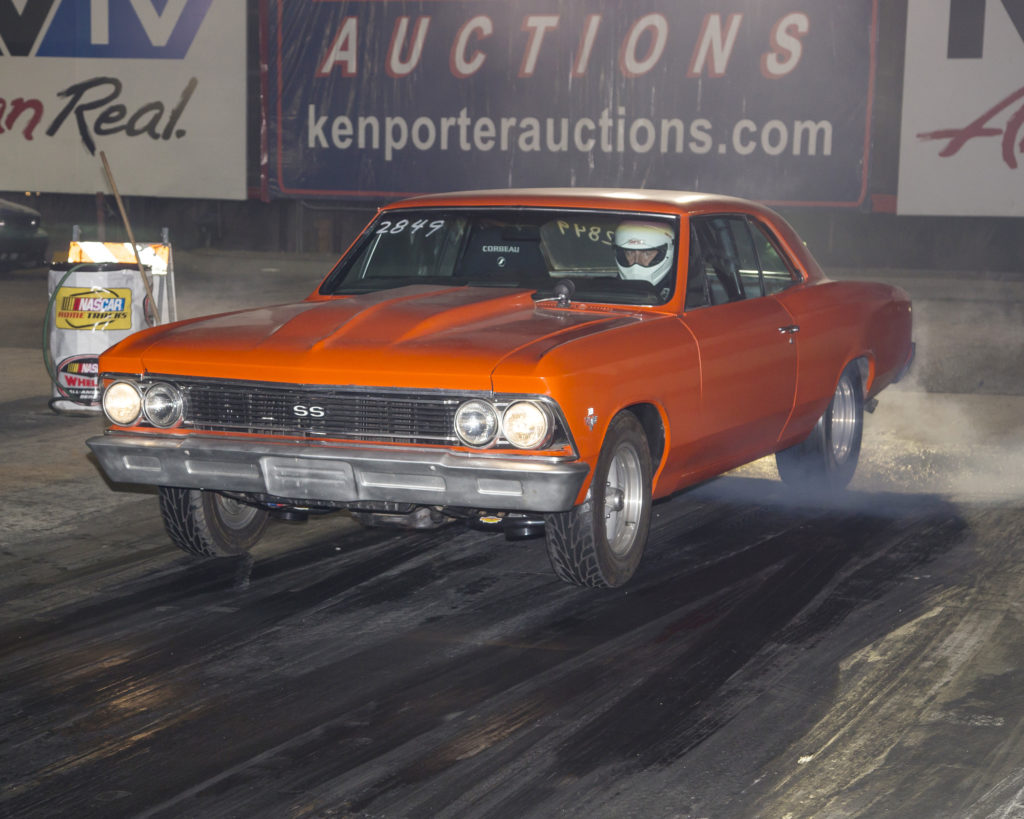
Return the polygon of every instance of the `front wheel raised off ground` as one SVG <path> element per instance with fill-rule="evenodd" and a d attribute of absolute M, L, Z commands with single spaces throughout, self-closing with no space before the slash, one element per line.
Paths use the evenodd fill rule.
<path fill-rule="evenodd" d="M 269 522 L 269 512 L 213 491 L 167 487 L 159 487 L 160 507 L 166 531 L 174 544 L 189 554 L 203 558 L 238 556 L 245 554 L 261 537 Z"/>
<path fill-rule="evenodd" d="M 568 511 L 546 515 L 545 523 L 546 540 L 552 567 L 559 578 L 571 584 L 594 587 L 614 587 L 622 585 L 632 577 L 641 559 L 649 532 L 652 501 L 652 463 L 647 438 L 640 423 L 632 413 L 625 412 L 613 418 L 601 450 L 589 492 L 584 503 Z"/>

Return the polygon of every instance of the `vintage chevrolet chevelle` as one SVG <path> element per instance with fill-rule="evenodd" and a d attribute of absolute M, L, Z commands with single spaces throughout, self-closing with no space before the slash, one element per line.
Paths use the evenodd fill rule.
<path fill-rule="evenodd" d="M 618 586 L 633 576 L 647 541 L 653 501 L 772 452 L 783 480 L 805 490 L 843 489 L 858 464 L 865 404 L 908 369 L 913 357 L 910 301 L 903 291 L 885 284 L 828 281 L 793 229 L 775 212 L 750 201 L 725 196 L 641 190 L 552 189 L 471 192 L 417 197 L 385 206 L 306 301 L 189 320 L 140 331 L 101 355 L 107 429 L 88 442 L 111 481 L 157 485 L 166 529 L 176 545 L 199 557 L 241 554 L 257 542 L 271 516 L 291 518 L 341 508 L 363 523 L 431 527 L 460 519 L 504 529 L 510 537 L 544 534 L 552 567 L 563 581 L 590 586 Z"/>

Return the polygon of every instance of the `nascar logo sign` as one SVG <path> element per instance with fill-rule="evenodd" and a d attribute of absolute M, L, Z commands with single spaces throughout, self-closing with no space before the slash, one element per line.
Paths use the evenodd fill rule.
<path fill-rule="evenodd" d="M 69 398 L 77 403 L 86 404 L 93 404 L 98 403 L 100 396 L 98 357 L 93 355 L 76 355 L 63 360 L 57 367 L 57 376 L 55 386 L 60 396 Z"/>
<path fill-rule="evenodd" d="M 131 290 L 119 288 L 111 289 L 94 289 L 84 290 L 72 287 L 61 287 L 57 295 L 56 325 L 57 329 L 99 331 L 131 329 Z"/>

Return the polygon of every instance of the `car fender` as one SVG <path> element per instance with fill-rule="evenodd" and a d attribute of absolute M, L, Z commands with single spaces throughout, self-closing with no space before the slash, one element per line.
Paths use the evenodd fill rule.
<path fill-rule="evenodd" d="M 675 444 L 673 425 L 699 410 L 699 357 L 694 339 L 672 315 L 646 313 L 637 321 L 592 334 L 550 344 L 539 340 L 516 351 L 501 362 L 492 375 L 494 393 L 545 394 L 553 398 L 562 409 L 580 457 L 593 468 L 612 419 L 621 411 L 636 411 L 649 436 L 658 435 L 654 449 L 654 483 L 656 487 Z M 587 479 L 580 500 L 590 484 Z"/>

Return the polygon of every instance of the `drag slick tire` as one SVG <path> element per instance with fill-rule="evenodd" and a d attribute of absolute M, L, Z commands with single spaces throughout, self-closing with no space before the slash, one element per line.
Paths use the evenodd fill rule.
<path fill-rule="evenodd" d="M 776 453 L 776 463 L 780 476 L 786 483 L 807 491 L 837 491 L 845 488 L 852 478 L 858 463 L 862 439 L 864 401 L 860 375 L 855 365 L 848 365 L 841 375 L 834 394 L 825 412 L 818 421 L 808 438 L 798 444 Z"/>
<path fill-rule="evenodd" d="M 632 577 L 641 559 L 649 532 L 652 500 L 652 464 L 647 438 L 640 423 L 632 413 L 623 412 L 612 420 L 599 456 L 590 489 L 583 504 L 567 511 L 545 515 L 545 531 L 549 557 L 556 575 L 567 583 L 592 587 L 614 587 L 622 585 Z"/>
<path fill-rule="evenodd" d="M 226 557 L 244 555 L 260 539 L 269 521 L 269 514 L 266 510 L 240 502 L 213 491 L 167 487 L 159 487 L 160 507 L 166 531 L 174 544 L 191 555 L 202 558 Z"/>

